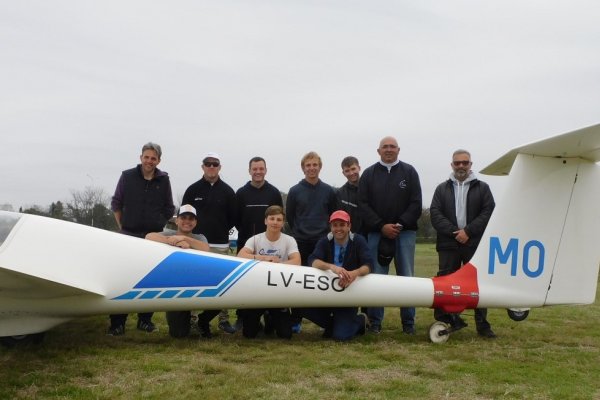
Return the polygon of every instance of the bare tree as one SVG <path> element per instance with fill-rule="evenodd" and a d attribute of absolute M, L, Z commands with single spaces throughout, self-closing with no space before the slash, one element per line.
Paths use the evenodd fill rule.
<path fill-rule="evenodd" d="M 64 215 L 71 221 L 104 229 L 112 230 L 116 230 L 116 224 L 112 213 L 109 208 L 109 197 L 102 188 L 88 186 L 82 191 L 71 191 L 72 199 L 67 204 L 67 209 Z"/>

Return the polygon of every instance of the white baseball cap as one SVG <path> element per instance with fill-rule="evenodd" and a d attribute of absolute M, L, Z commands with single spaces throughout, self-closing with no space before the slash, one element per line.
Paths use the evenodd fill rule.
<path fill-rule="evenodd" d="M 195 216 L 193 217 L 197 217 L 196 210 L 194 207 L 189 204 L 185 204 L 180 207 L 178 214 L 178 216 L 180 216 L 184 214 L 191 214 Z"/>

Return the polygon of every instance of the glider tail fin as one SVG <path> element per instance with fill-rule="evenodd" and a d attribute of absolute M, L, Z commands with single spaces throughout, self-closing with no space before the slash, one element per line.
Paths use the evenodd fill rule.
<path fill-rule="evenodd" d="M 600 167 L 597 163 L 600 159 L 600 124 L 590 127 L 523 146 L 513 150 L 481 172 L 489 174 L 510 174 L 505 196 L 499 200 L 477 251 L 471 262 L 477 269 L 477 277 L 479 288 L 478 307 L 504 307 L 525 308 L 559 304 L 593 304 L 596 294 L 600 256 Z"/>

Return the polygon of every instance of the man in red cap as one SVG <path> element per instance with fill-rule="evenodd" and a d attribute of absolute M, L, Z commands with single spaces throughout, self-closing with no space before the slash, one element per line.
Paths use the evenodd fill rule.
<path fill-rule="evenodd" d="M 367 275 L 371 270 L 373 263 L 366 240 L 360 235 L 354 235 L 351 231 L 351 223 L 349 214 L 341 209 L 331 213 L 329 220 L 330 226 L 330 233 L 318 241 L 313 252 L 308 259 L 308 265 L 326 271 L 328 270 L 339 277 L 339 286 L 345 288 L 351 285 L 357 277 Z M 302 313 L 304 317 L 310 320 L 325 329 L 324 337 L 331 337 L 336 340 L 348 340 L 365 333 L 367 319 L 365 314 L 357 314 L 358 307 L 337 307 L 333 308 L 322 308 L 304 309 Z"/>

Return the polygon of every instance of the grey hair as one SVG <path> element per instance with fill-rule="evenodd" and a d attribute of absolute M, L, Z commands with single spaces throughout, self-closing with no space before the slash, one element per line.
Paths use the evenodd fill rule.
<path fill-rule="evenodd" d="M 458 149 L 454 151 L 453 156 L 453 157 L 459 154 L 467 154 L 471 159 L 471 155 L 470 152 L 464 149 Z"/>
<path fill-rule="evenodd" d="M 142 148 L 142 154 L 147 150 L 152 150 L 156 152 L 159 159 L 161 159 L 162 153 L 161 146 L 157 144 L 152 142 L 147 142 Z"/>

